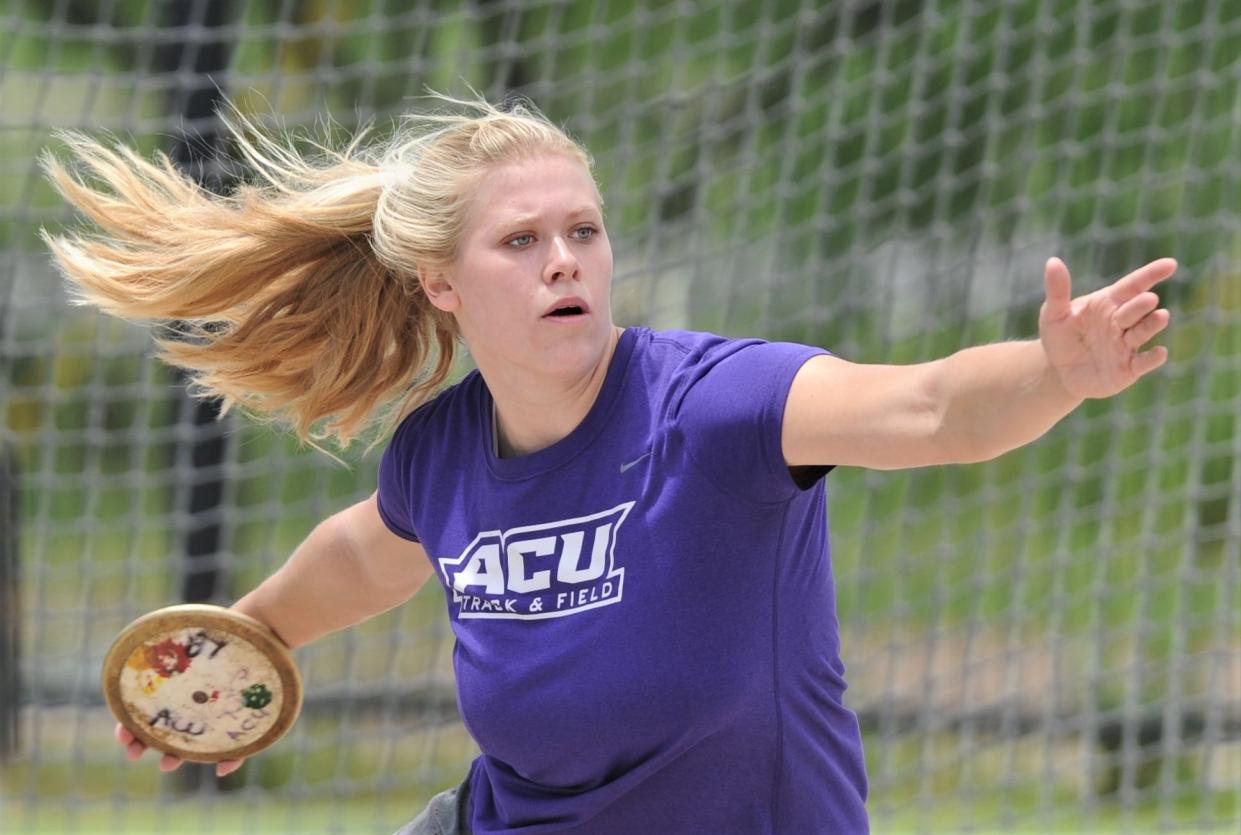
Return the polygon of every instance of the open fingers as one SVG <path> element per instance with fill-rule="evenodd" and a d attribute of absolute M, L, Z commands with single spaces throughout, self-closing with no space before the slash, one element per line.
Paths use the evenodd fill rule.
<path fill-rule="evenodd" d="M 1160 301 L 1158 296 L 1152 292 L 1145 292 L 1137 296 L 1120 306 L 1113 315 L 1114 322 L 1122 331 L 1127 330 L 1135 326 L 1145 317 L 1157 308 Z"/>
<path fill-rule="evenodd" d="M 1177 268 L 1177 262 L 1171 258 L 1161 258 L 1142 266 L 1115 282 L 1109 290 L 1115 303 L 1122 305 L 1134 297 L 1146 292 L 1158 283 L 1172 276 Z"/>
<path fill-rule="evenodd" d="M 1133 358 L 1131 368 L 1139 377 L 1157 369 L 1165 363 L 1168 357 L 1168 349 L 1163 346 L 1156 346 L 1150 350 L 1138 354 Z"/>
<path fill-rule="evenodd" d="M 1165 309 L 1160 309 L 1152 312 L 1124 333 L 1124 341 L 1129 348 L 1136 350 L 1166 328 L 1170 320 L 1170 313 Z"/>

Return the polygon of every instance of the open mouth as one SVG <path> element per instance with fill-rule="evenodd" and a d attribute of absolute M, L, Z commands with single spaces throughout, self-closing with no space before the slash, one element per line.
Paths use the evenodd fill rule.
<path fill-rule="evenodd" d="M 570 319 L 589 313 L 589 309 L 585 303 L 580 297 L 572 296 L 566 296 L 553 304 L 544 314 L 544 318 Z"/>

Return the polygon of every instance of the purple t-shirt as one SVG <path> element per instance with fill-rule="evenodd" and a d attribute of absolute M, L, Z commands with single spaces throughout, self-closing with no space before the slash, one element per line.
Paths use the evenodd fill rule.
<path fill-rule="evenodd" d="M 867 787 L 858 722 L 842 701 L 845 688 L 830 563 L 822 470 L 790 472 L 783 460 L 780 428 L 793 375 L 819 348 L 631 327 L 623 332 L 596 402 L 574 432 L 545 450 L 501 460 L 493 454 L 490 392 L 476 372 L 417 410 L 399 426 L 381 460 L 379 512 L 395 534 L 423 543 L 443 585 L 456 642 L 454 660 L 461 716 L 483 752 L 470 770 L 471 821 L 475 833 L 776 833 L 865 832 Z"/>

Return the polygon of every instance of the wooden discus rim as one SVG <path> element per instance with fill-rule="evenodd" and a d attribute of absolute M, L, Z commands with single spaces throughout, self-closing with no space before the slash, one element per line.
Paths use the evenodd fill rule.
<path fill-rule="evenodd" d="M 252 617 L 224 607 L 207 604 L 178 604 L 153 611 L 137 618 L 121 631 L 107 652 L 102 669 L 103 692 L 108 706 L 121 725 L 147 746 L 191 762 L 209 763 L 246 758 L 272 745 L 284 735 L 297 719 L 302 706 L 303 686 L 300 673 L 290 650 L 269 627 Z M 279 677 L 281 689 L 281 710 L 271 726 L 256 738 L 232 749 L 208 752 L 193 750 L 153 735 L 145 723 L 134 716 L 121 691 L 121 676 L 127 662 L 134 650 L 157 637 L 171 632 L 193 628 L 213 629 L 233 635 L 249 643 L 269 661 Z"/>

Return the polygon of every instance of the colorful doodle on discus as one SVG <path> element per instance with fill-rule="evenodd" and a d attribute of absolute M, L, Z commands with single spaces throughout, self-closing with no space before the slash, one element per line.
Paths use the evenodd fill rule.
<path fill-rule="evenodd" d="M 170 633 L 136 648 L 130 655 L 122 675 L 121 690 L 134 715 L 146 717 L 151 734 L 185 747 L 206 752 L 227 751 L 241 746 L 265 732 L 279 715 L 281 706 L 280 676 L 268 659 L 256 648 L 239 637 L 205 629 L 187 629 Z"/>

